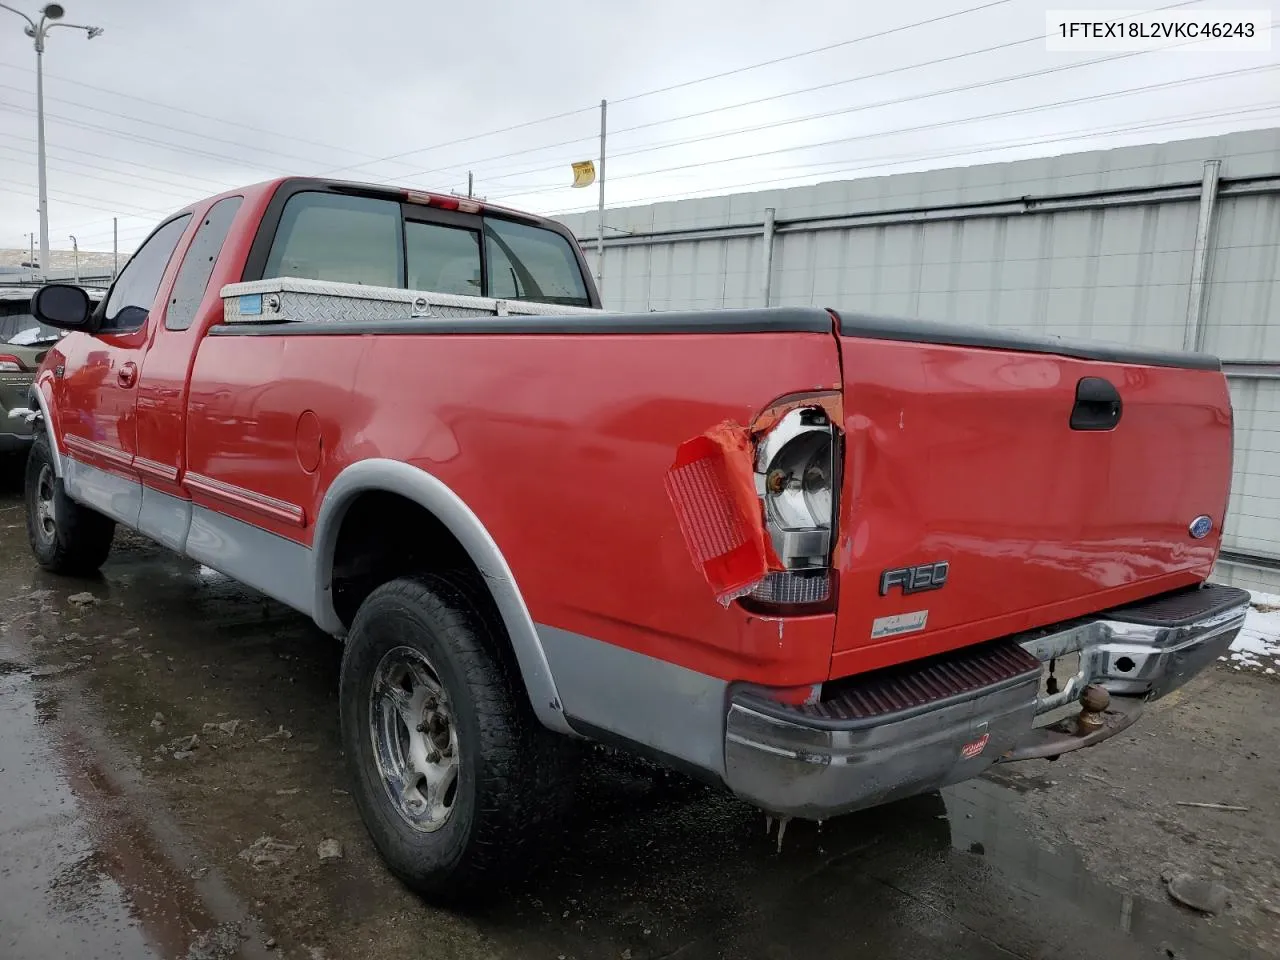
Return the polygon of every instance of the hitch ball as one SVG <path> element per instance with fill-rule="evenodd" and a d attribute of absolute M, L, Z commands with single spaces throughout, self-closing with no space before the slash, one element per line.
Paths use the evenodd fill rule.
<path fill-rule="evenodd" d="M 1107 690 L 1096 684 L 1091 684 L 1084 689 L 1079 699 L 1082 708 L 1077 720 L 1077 735 L 1084 735 L 1100 728 L 1104 722 L 1104 715 L 1110 703 L 1110 696 Z"/>

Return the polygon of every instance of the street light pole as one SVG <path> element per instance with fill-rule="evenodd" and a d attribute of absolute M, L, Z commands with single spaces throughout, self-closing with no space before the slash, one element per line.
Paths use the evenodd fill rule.
<path fill-rule="evenodd" d="M 49 261 L 49 245 L 43 92 L 43 54 L 48 31 L 55 27 L 66 27 L 86 31 L 89 40 L 103 34 L 103 28 L 58 22 L 65 13 L 64 7 L 57 3 L 46 4 L 42 9 L 38 21 L 13 7 L 0 2 L 0 8 L 22 17 L 28 23 L 23 32 L 34 41 L 37 63 L 37 136 L 38 158 L 38 200 L 40 227 L 40 269 L 47 272 Z"/>
<path fill-rule="evenodd" d="M 74 235 L 70 235 L 69 238 L 73 244 L 74 266 L 74 279 L 77 286 L 80 282 L 80 274 L 78 254 L 78 243 L 77 239 Z"/>

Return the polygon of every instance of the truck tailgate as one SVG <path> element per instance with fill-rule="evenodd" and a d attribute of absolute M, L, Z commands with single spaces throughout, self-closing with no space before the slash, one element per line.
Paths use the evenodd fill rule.
<path fill-rule="evenodd" d="M 1225 379 L 1214 360 L 1196 355 L 1126 354 L 1123 348 L 1031 340 L 988 330 L 984 335 L 923 324 L 895 332 L 886 321 L 840 322 L 846 435 L 839 544 L 834 558 L 839 574 L 839 617 L 831 676 L 843 676 L 1079 616 L 1203 580 L 1209 575 L 1217 553 L 1229 490 L 1232 450 L 1231 406 Z M 1122 403 L 1118 423 L 1106 424 L 1106 404 L 1076 403 L 1083 379 L 1112 384 Z M 1202 515 L 1213 521 L 1207 536 L 1195 537 L 1189 528 Z"/>

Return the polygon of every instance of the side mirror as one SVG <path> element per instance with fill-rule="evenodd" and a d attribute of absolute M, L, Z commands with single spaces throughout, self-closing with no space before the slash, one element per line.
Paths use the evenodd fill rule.
<path fill-rule="evenodd" d="M 94 305 L 87 292 L 78 286 L 54 283 L 43 286 L 32 296 L 31 311 L 35 319 L 48 326 L 68 330 L 90 330 Z"/>

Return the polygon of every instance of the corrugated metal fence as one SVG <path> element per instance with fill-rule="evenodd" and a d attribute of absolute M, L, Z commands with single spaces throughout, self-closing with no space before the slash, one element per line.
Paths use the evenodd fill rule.
<path fill-rule="evenodd" d="M 637 311 L 775 305 L 816 305 L 1126 342 L 1157 348 L 1199 348 L 1222 356 L 1229 375 L 1236 416 L 1235 474 L 1219 579 L 1280 594 L 1280 128 L 1204 139 L 608 210 L 603 288 L 607 308 Z M 563 217 L 585 243 L 597 235 L 594 213 Z"/>

